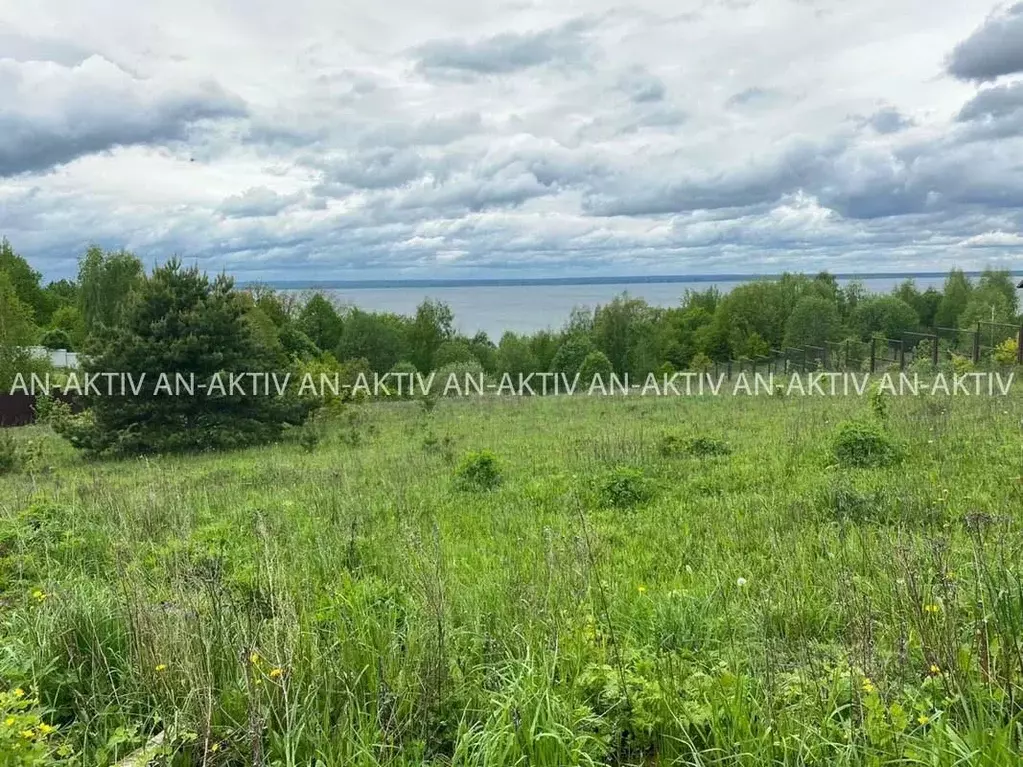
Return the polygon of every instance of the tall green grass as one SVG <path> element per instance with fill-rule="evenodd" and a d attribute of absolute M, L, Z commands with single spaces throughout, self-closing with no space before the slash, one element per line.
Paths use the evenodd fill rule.
<path fill-rule="evenodd" d="M 43 428 L 18 431 L 37 446 L 28 467 L 0 484 L 0 691 L 24 690 L 33 714 L 58 731 L 31 738 L 70 763 L 109 764 L 165 731 L 167 763 L 219 765 L 516 765 L 1019 764 L 1023 630 L 1020 512 L 1023 508 L 1023 399 L 1011 398 L 893 398 L 880 410 L 863 398 L 637 398 L 529 398 L 364 404 L 323 431 L 321 440 L 229 454 L 86 464 Z M 898 444 L 900 461 L 860 468 L 835 456 L 845 423 L 869 424 L 869 435 Z M 488 481 L 465 482 L 466 470 L 483 455 Z M 20 732 L 5 733 L 0 710 L 0 752 L 11 754 Z"/>

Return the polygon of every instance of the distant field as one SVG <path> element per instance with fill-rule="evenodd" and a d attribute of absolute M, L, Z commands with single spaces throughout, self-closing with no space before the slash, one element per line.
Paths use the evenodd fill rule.
<path fill-rule="evenodd" d="M 17 429 L 17 439 L 35 443 L 34 471 L 0 479 L 0 676 L 25 692 L 0 691 L 0 765 L 18 764 L 21 706 L 58 730 L 28 729 L 24 745 L 46 741 L 71 763 L 110 765 L 162 731 L 175 765 L 514 765 L 1019 764 L 1023 708 L 1023 396 L 1008 397 L 834 398 L 525 398 L 352 405 L 309 451 L 297 443 L 231 454 L 87 464 L 45 428 Z M 838 466 L 832 447 L 840 423 L 852 418 L 876 425 L 903 459 L 877 469 Z"/>

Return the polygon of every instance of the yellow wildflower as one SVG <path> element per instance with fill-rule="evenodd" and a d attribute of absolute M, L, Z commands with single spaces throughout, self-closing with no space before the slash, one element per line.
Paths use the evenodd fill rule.
<path fill-rule="evenodd" d="M 164 672 L 167 668 L 166 664 L 160 663 L 155 666 L 155 671 L 159 673 Z"/>
<path fill-rule="evenodd" d="M 15 698 L 20 698 L 24 697 L 25 693 L 23 689 L 19 687 L 20 688 L 16 688 L 13 692 Z"/>
<path fill-rule="evenodd" d="M 941 673 L 941 670 L 939 666 L 935 664 L 931 664 L 929 671 L 933 675 L 937 675 Z"/>
<path fill-rule="evenodd" d="M 40 734 L 44 735 L 48 735 L 54 732 L 56 728 L 52 726 L 45 723 L 41 723 L 37 728 Z"/>
<path fill-rule="evenodd" d="M 253 651 L 249 656 L 249 660 L 251 664 L 256 665 L 260 660 L 260 656 L 257 651 Z"/>
<path fill-rule="evenodd" d="M 921 715 L 916 719 L 920 725 L 927 725 L 930 720 L 926 715 Z"/>
<path fill-rule="evenodd" d="M 210 751 L 214 753 L 216 753 L 220 748 L 220 744 L 218 743 L 213 743 L 210 747 Z"/>
<path fill-rule="evenodd" d="M 875 688 L 873 684 L 869 678 L 865 678 L 862 684 L 862 688 L 865 693 L 870 694 L 874 692 Z"/>
<path fill-rule="evenodd" d="M 646 593 L 648 588 L 644 585 L 639 585 L 638 588 L 638 593 L 642 595 Z"/>
<path fill-rule="evenodd" d="M 14 717 L 7 717 L 9 718 L 5 719 L 4 724 L 7 727 L 13 727 L 16 721 Z"/>
<path fill-rule="evenodd" d="M 939 605 L 935 603 L 931 603 L 924 606 L 924 611 L 930 614 L 935 614 L 939 613 L 941 609 Z"/>
<path fill-rule="evenodd" d="M 283 675 L 283 669 L 278 667 L 272 669 L 269 673 L 270 679 L 280 679 Z"/>
<path fill-rule="evenodd" d="M 32 597 L 38 601 L 41 602 L 48 598 L 49 595 L 42 591 L 37 589 L 33 592 Z"/>
<path fill-rule="evenodd" d="M 35 733 L 31 730 L 24 730 L 19 733 L 21 737 L 27 740 L 31 740 L 35 738 Z"/>

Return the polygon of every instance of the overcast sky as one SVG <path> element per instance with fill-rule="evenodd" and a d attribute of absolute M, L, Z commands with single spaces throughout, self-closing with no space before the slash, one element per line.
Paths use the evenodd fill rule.
<path fill-rule="evenodd" d="M 74 274 L 76 259 L 89 243 L 133 250 L 148 264 L 173 255 L 246 279 L 325 279 L 731 273 L 773 273 L 783 270 L 900 271 L 1023 265 L 1023 3 L 989 6 L 985 0 L 663 0 L 541 2 L 476 0 L 288 0 L 8 0 L 0 5 L 0 232 L 49 279 Z"/>

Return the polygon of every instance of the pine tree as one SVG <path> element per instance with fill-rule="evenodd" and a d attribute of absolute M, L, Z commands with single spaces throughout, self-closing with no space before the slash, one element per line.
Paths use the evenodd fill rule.
<path fill-rule="evenodd" d="M 248 318 L 242 295 L 234 291 L 231 279 L 223 275 L 212 281 L 196 268 L 184 269 L 177 260 L 159 268 L 139 286 L 117 327 L 104 327 L 95 339 L 95 346 L 85 363 L 86 373 L 131 373 L 135 381 L 144 380 L 141 393 L 110 396 L 105 388 L 87 399 L 90 417 L 70 422 L 62 431 L 72 444 L 93 453 L 136 454 L 209 450 L 241 447 L 277 439 L 286 424 L 302 423 L 309 407 L 293 396 L 279 396 L 275 393 L 232 392 L 226 386 L 232 373 L 278 373 L 283 378 L 287 365 L 282 349 L 264 346 Z M 194 394 L 154 392 L 162 373 L 176 386 L 176 373 L 195 383 Z M 199 389 L 219 373 L 228 391 L 223 395 Z"/>

